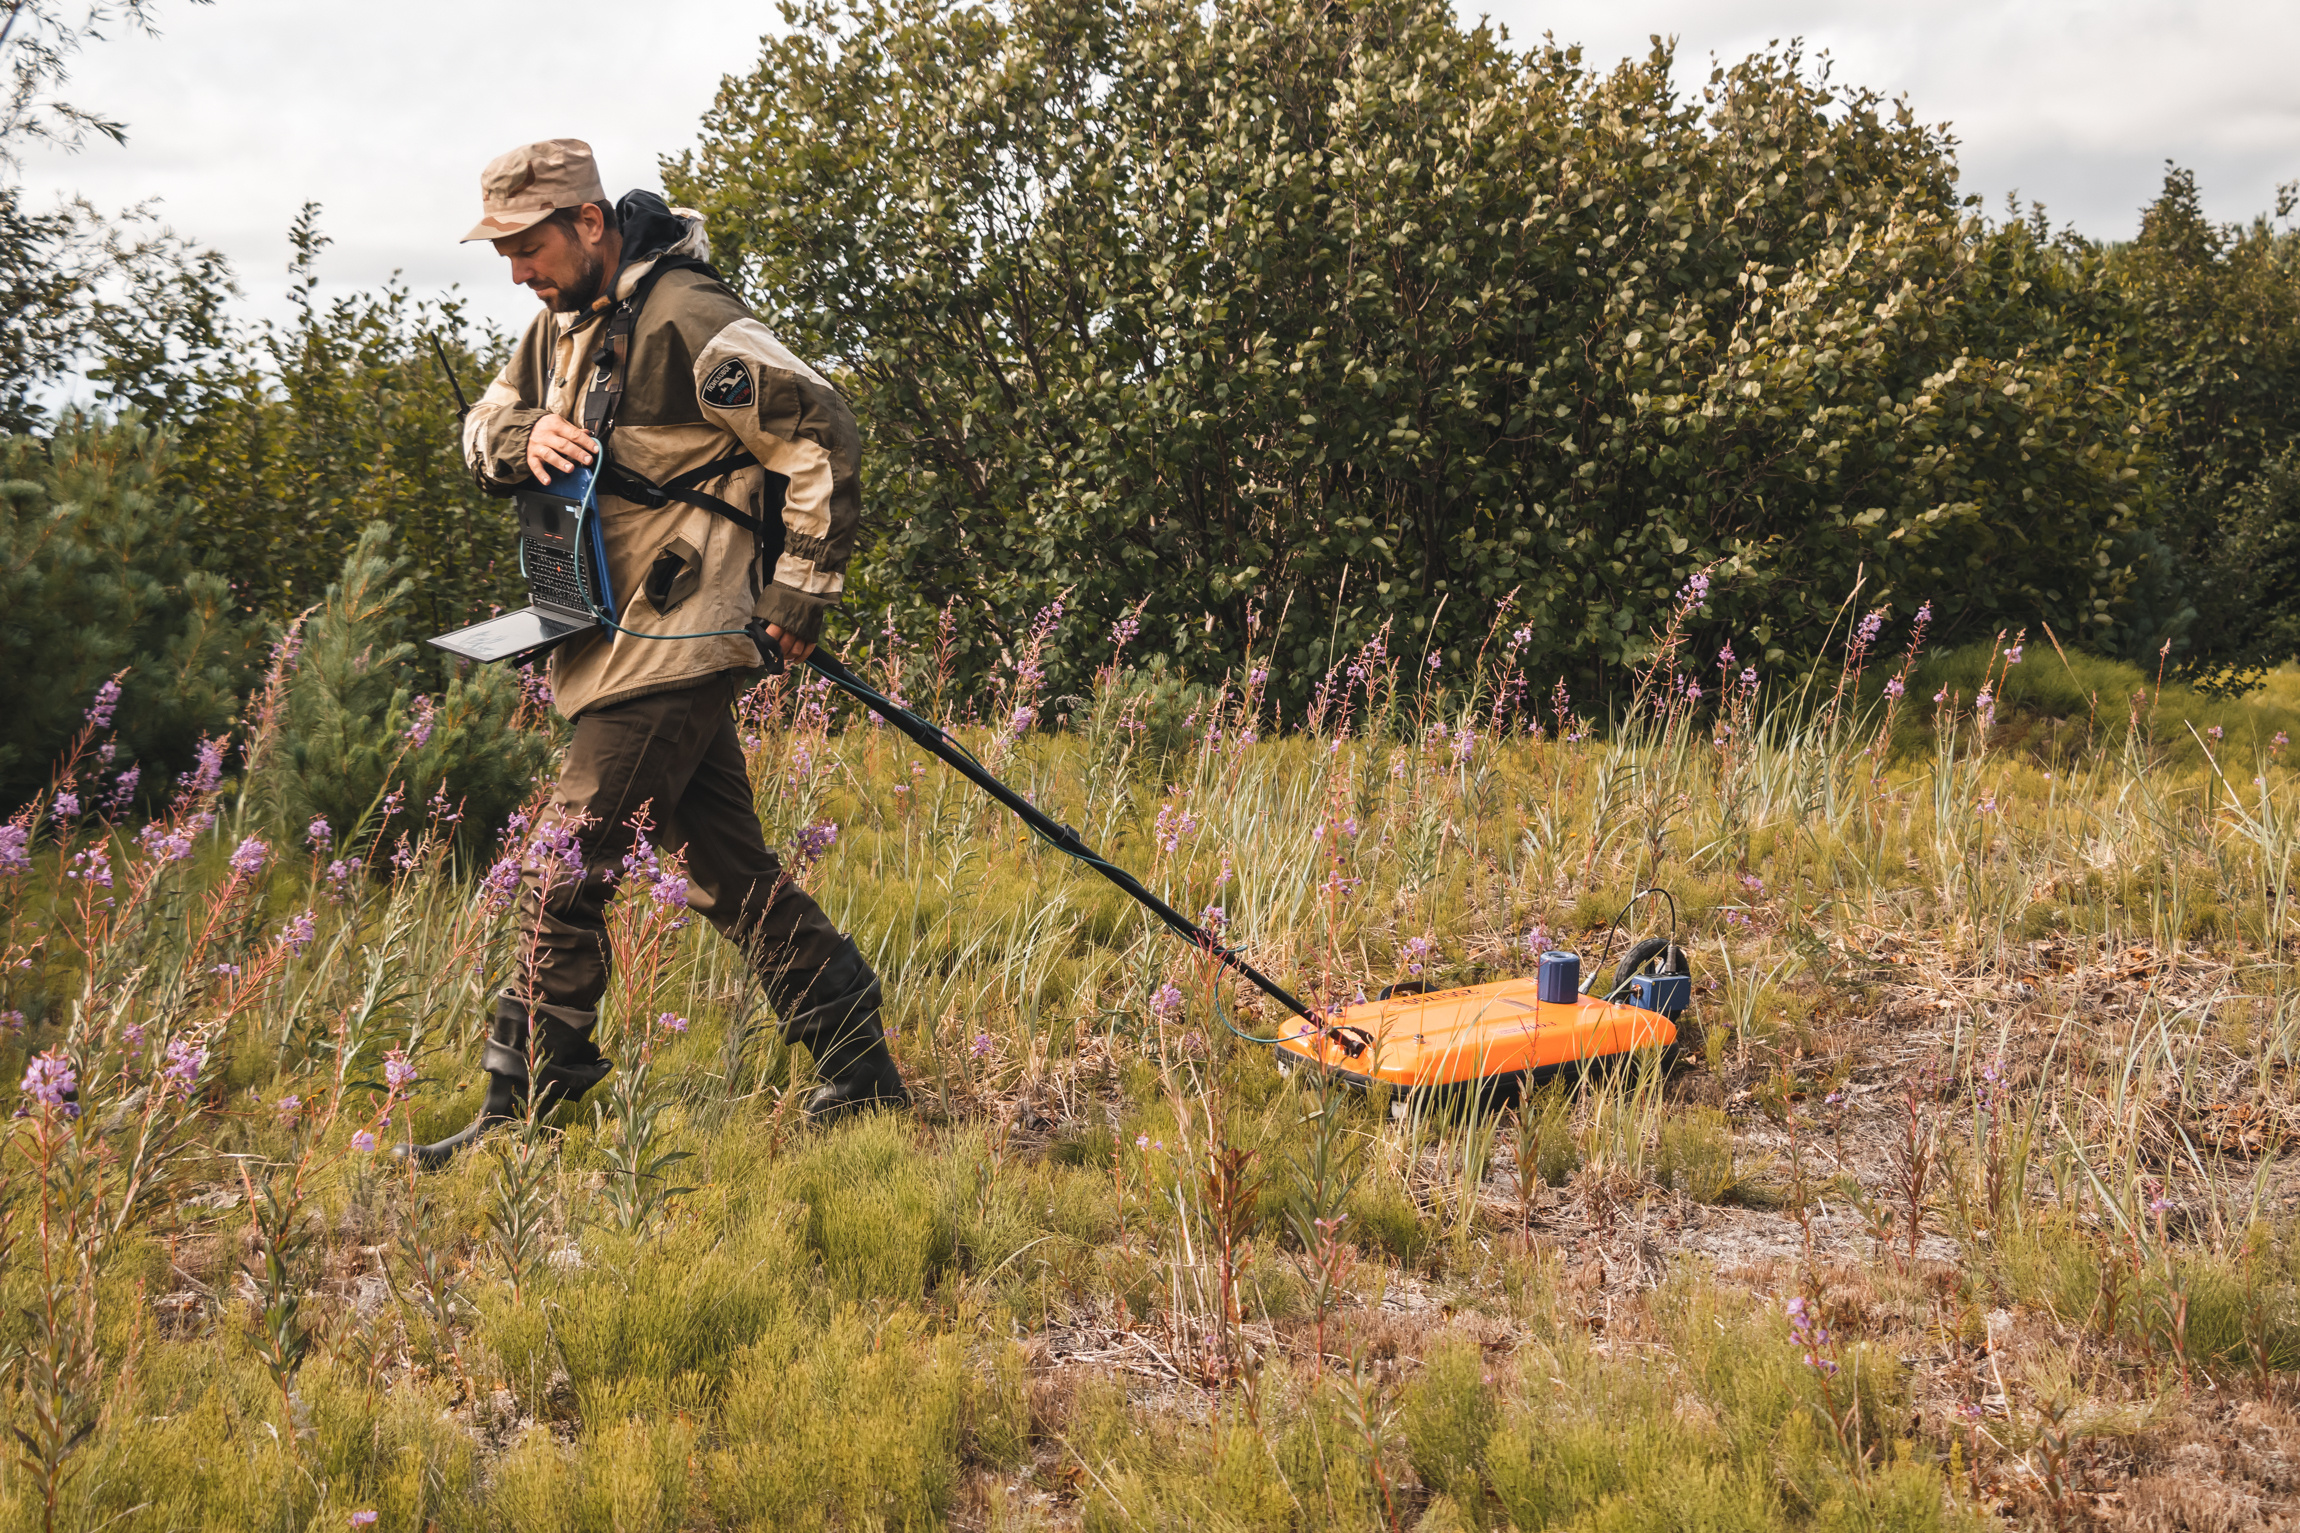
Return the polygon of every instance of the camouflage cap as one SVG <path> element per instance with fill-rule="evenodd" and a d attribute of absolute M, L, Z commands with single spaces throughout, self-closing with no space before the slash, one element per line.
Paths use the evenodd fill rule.
<path fill-rule="evenodd" d="M 482 172 L 483 218 L 464 238 L 464 242 L 498 239 L 534 226 L 559 208 L 608 201 L 589 144 L 572 138 L 540 141 L 518 147 L 489 162 Z"/>

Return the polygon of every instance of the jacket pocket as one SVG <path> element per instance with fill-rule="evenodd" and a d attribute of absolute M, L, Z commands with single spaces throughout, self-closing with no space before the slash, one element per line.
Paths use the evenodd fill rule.
<path fill-rule="evenodd" d="M 703 572 L 702 555 L 688 542 L 682 538 L 672 540 L 659 551 L 651 563 L 642 585 L 643 593 L 650 606 L 660 615 L 667 615 L 674 611 L 701 587 Z"/>

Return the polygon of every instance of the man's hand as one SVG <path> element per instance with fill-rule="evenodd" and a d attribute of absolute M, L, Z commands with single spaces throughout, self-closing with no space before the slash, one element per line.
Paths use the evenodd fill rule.
<path fill-rule="evenodd" d="M 526 461 L 530 472 L 539 483 L 547 485 L 552 482 L 553 470 L 565 472 L 593 463 L 598 444 L 593 438 L 560 416 L 547 414 L 537 420 L 529 436 Z"/>
<path fill-rule="evenodd" d="M 803 663 L 816 647 L 813 643 L 789 634 L 773 623 L 765 624 L 765 633 L 778 643 L 785 665 L 792 668 Z"/>

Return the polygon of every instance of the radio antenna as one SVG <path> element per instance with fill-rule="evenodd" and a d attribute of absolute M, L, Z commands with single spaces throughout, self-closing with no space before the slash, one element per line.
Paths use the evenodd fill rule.
<path fill-rule="evenodd" d="M 454 394 L 458 407 L 458 424 L 468 415 L 469 406 L 455 373 L 436 332 L 431 332 L 429 336 L 441 368 Z"/>

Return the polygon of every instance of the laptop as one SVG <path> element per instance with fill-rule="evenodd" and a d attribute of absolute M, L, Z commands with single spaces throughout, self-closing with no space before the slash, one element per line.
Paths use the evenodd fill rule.
<path fill-rule="evenodd" d="M 569 637 L 600 627 L 578 581 L 587 579 L 594 600 L 603 600 L 594 562 L 588 565 L 586 500 L 590 491 L 592 469 L 582 466 L 557 476 L 552 484 L 523 490 L 516 495 L 520 568 L 528 584 L 529 606 L 428 640 L 429 644 L 478 663 L 526 662 L 545 653 Z"/>

